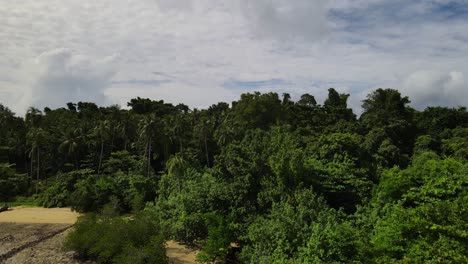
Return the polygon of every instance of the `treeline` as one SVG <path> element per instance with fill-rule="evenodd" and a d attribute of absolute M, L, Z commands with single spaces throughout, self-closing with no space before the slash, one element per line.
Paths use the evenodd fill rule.
<path fill-rule="evenodd" d="M 233 104 L 219 103 L 202 110 L 141 98 L 131 99 L 128 111 L 117 106 L 99 107 L 91 102 L 68 103 L 66 108 L 39 110 L 31 107 L 22 119 L 0 104 L 0 180 L 0 200 L 13 200 L 19 196 L 30 196 L 46 207 L 71 206 L 80 212 L 100 212 L 104 218 L 92 217 L 78 230 L 69 244 L 84 256 L 106 262 L 124 259 L 144 263 L 149 259 L 165 261 L 164 256 L 150 251 L 165 239 L 175 239 L 202 247 L 199 258 L 204 261 L 262 263 L 468 263 L 468 208 L 468 113 L 465 108 L 428 107 L 423 112 L 408 107 L 409 99 L 393 89 L 376 89 L 362 103 L 363 112 L 359 119 L 347 105 L 348 95 L 329 88 L 328 98 L 320 106 L 312 95 L 305 94 L 295 103 L 288 94 L 264 93 L 245 93 Z M 137 213 L 136 222 L 152 220 L 156 231 L 129 246 L 111 235 L 114 246 L 113 250 L 104 250 L 103 242 L 90 236 L 93 226 L 106 224 L 126 227 L 125 222 L 113 217 L 130 212 Z M 88 235 L 86 239 L 78 234 L 80 229 Z M 101 241 L 106 236 L 100 232 Z"/>

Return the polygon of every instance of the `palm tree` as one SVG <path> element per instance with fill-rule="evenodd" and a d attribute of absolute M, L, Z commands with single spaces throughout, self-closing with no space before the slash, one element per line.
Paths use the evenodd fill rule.
<path fill-rule="evenodd" d="M 45 144 L 47 135 L 45 131 L 41 128 L 33 128 L 28 131 L 27 136 L 27 143 L 29 146 L 29 156 L 31 160 L 31 179 L 33 176 L 33 167 L 34 155 L 36 158 L 36 193 L 38 193 L 38 185 L 40 177 L 40 150 L 41 146 Z"/>
<path fill-rule="evenodd" d="M 82 130 L 79 128 L 75 129 L 69 129 L 63 133 L 63 140 L 61 144 L 59 146 L 59 151 L 69 156 L 72 160 L 76 169 L 78 169 L 79 168 L 78 157 L 79 148 L 81 144 L 82 136 Z"/>
<path fill-rule="evenodd" d="M 34 127 L 38 127 L 40 122 L 42 118 L 42 113 L 39 109 L 32 107 L 30 107 L 27 111 L 25 118 L 25 121 L 28 127 L 30 128 Z"/>
<path fill-rule="evenodd" d="M 209 117 L 203 117 L 199 119 L 198 123 L 195 127 L 198 137 L 200 141 L 203 146 L 206 160 L 206 163 L 209 168 L 210 165 L 209 153 L 208 144 L 208 138 L 211 133 L 212 133 L 213 127 L 213 123 L 211 118 Z"/>
<path fill-rule="evenodd" d="M 147 161 L 147 176 L 151 175 L 150 174 L 151 162 L 152 143 L 152 139 L 155 135 L 157 124 L 155 114 L 147 116 L 140 121 L 139 128 L 139 136 L 144 139 L 145 145 L 144 156 L 146 157 Z"/>
<path fill-rule="evenodd" d="M 122 117 L 122 113 L 120 109 L 120 106 L 116 105 L 111 105 L 111 106 L 107 108 L 110 112 L 109 127 L 110 148 L 110 152 L 112 152 L 114 147 L 114 141 L 116 136 L 118 136 L 119 130 L 118 132 L 120 121 L 121 123 Z"/>
<path fill-rule="evenodd" d="M 216 140 L 216 142 L 219 147 L 225 146 L 229 144 L 235 139 L 236 131 L 236 126 L 233 122 L 231 118 L 229 116 L 225 116 L 224 120 L 222 122 L 218 127 L 214 133 L 214 136 Z"/>
<path fill-rule="evenodd" d="M 178 141 L 179 145 L 179 152 L 183 152 L 184 148 L 183 144 L 184 138 L 185 133 L 188 131 L 188 122 L 185 115 L 181 114 L 177 114 L 179 115 L 172 116 L 169 120 L 168 128 L 170 129 L 171 137 L 171 139 Z"/>
<path fill-rule="evenodd" d="M 110 124 L 109 120 L 104 120 L 106 121 L 99 121 L 97 125 L 93 130 L 93 135 L 98 138 L 100 145 L 100 151 L 98 169 L 98 176 L 100 175 L 104 150 L 104 145 L 105 141 L 109 139 L 111 132 Z"/>
<path fill-rule="evenodd" d="M 183 176 L 185 171 L 188 166 L 188 163 L 184 158 L 182 154 L 178 153 L 170 158 L 169 159 L 166 163 L 166 168 L 168 172 L 168 176 L 169 175 L 176 178 L 178 182 L 179 193 L 181 190 L 181 184 Z"/>
<path fill-rule="evenodd" d="M 127 150 L 130 139 L 134 137 L 135 133 L 135 125 L 134 120 L 130 113 L 131 112 L 126 111 L 121 113 L 122 114 L 121 118 L 116 126 L 116 132 L 119 137 L 123 139 L 124 143 L 124 150 Z"/>

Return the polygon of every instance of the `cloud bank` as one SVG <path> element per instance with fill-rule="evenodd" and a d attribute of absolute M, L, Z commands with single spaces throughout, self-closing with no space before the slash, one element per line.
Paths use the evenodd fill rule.
<path fill-rule="evenodd" d="M 461 72 L 452 72 L 446 73 L 426 71 L 421 71 L 413 73 L 407 77 L 402 86 L 402 92 L 412 98 L 412 105 L 419 109 L 423 109 L 426 105 L 438 106 L 440 105 L 454 107 L 467 106 L 466 98 L 468 97 L 468 85 L 465 80 L 464 74 Z"/>
<path fill-rule="evenodd" d="M 373 88 L 388 87 L 399 89 L 412 100 L 412 105 L 421 109 L 428 105 L 437 104 L 449 106 L 468 105 L 466 76 L 468 67 L 468 2 L 460 0 L 396 1 L 384 0 L 239 0 L 229 1 L 191 0 L 145 0 L 130 2 L 123 0 L 26 0 L 19 2 L 7 1 L 0 6 L 0 102 L 21 114 L 30 106 L 64 106 L 68 101 L 90 100 L 105 104 L 118 103 L 125 106 L 126 101 L 137 96 L 168 100 L 174 103 L 182 102 L 194 107 L 203 107 L 219 101 L 231 101 L 237 99 L 241 92 L 257 91 L 289 92 L 295 99 L 305 92 L 313 94 L 321 101 L 325 98 L 329 86 L 351 94 L 350 104 L 358 113 L 361 101 Z"/>
<path fill-rule="evenodd" d="M 50 106 L 54 108 L 63 106 L 65 102 L 92 101 L 102 105 L 105 101 L 104 90 L 109 87 L 109 82 L 114 73 L 111 64 L 114 59 L 110 57 L 98 60 L 75 54 L 69 50 L 63 49 L 58 49 L 41 54 L 35 61 L 38 70 L 38 74 L 31 84 L 31 104 L 40 107 Z"/>
<path fill-rule="evenodd" d="M 12 105 L 13 110 L 21 112 L 26 108 L 32 106 L 37 107 L 41 109 L 47 106 L 53 108 L 63 107 L 68 102 L 88 101 L 95 102 L 99 104 L 106 104 L 106 98 L 103 92 L 110 86 L 110 81 L 115 72 L 112 64 L 115 58 L 111 56 L 100 59 L 90 58 L 67 49 L 56 49 L 41 54 L 33 60 L 28 60 L 15 71 L 13 77 L 16 82 L 12 81 L 17 86 L 16 90 L 10 91 L 10 99 L 17 103 Z"/>

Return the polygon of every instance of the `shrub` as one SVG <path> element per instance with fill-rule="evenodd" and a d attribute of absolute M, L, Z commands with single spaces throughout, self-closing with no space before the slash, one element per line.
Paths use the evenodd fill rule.
<path fill-rule="evenodd" d="M 155 199 L 156 179 L 153 177 L 146 177 L 136 174 L 126 174 L 120 171 L 113 174 L 97 177 L 93 170 L 85 169 L 57 175 L 57 181 L 41 194 L 41 205 L 48 207 L 59 207 L 70 206 L 75 210 L 82 212 L 98 212 L 102 211 L 104 206 L 110 203 L 114 205 L 116 212 L 122 213 L 132 211 L 136 212 L 141 210 L 146 202 Z"/>
<path fill-rule="evenodd" d="M 17 195 L 25 194 L 27 190 L 28 186 L 28 179 L 27 175 L 23 174 L 17 174 L 10 164 L 0 163 L 0 200 L 4 200 L 6 201 L 12 199 Z"/>
<path fill-rule="evenodd" d="M 233 238 L 233 236 L 228 223 L 222 216 L 212 213 L 205 214 L 205 219 L 208 230 L 208 238 L 204 241 L 202 250 L 200 252 L 197 256 L 197 260 L 204 262 L 216 261 L 217 263 L 221 263 L 225 262 L 228 253 L 230 249 L 230 244 Z"/>
<path fill-rule="evenodd" d="M 159 224 L 147 213 L 140 213 L 132 219 L 117 217 L 112 217 L 98 216 L 94 214 L 88 215 L 80 218 L 76 225 L 74 230 L 68 236 L 65 244 L 65 248 L 75 250 L 81 258 L 94 260 L 100 263 L 130 263 L 134 264 L 143 263 L 167 263 L 165 248 L 164 243 L 164 238 L 161 234 Z"/>
<path fill-rule="evenodd" d="M 67 206 L 71 204 L 71 195 L 75 189 L 75 185 L 79 180 L 84 179 L 91 177 L 94 173 L 94 171 L 89 169 L 85 169 L 81 170 L 78 170 L 66 173 L 61 173 L 57 174 L 56 181 L 41 194 L 40 199 L 40 204 L 45 207 L 49 208 L 54 207 L 63 207 Z"/>

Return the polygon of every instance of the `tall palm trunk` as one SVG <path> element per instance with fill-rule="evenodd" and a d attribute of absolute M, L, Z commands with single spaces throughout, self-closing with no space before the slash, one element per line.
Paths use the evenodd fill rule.
<path fill-rule="evenodd" d="M 183 148 L 182 137 L 181 138 L 180 133 L 177 132 L 176 135 L 179 142 L 179 146 L 181 154 L 183 152 Z"/>
<path fill-rule="evenodd" d="M 147 155 L 148 153 L 147 160 L 147 177 L 149 177 L 150 171 L 150 167 L 151 163 L 150 165 L 151 151 L 151 137 L 149 138 L 148 147 L 148 151 Z"/>
<path fill-rule="evenodd" d="M 79 165 L 78 158 L 76 153 L 71 154 L 73 155 L 72 159 L 73 159 L 75 166 L 75 170 L 78 170 L 80 166 Z"/>
<path fill-rule="evenodd" d="M 34 180 L 34 175 L 33 160 L 34 156 L 33 151 L 30 155 L 30 168 L 31 184 L 32 184 Z M 36 184 L 36 194 L 37 192 L 37 182 Z"/>
<path fill-rule="evenodd" d="M 34 173 L 33 162 L 33 158 L 34 156 L 31 152 L 30 157 L 30 173 L 31 179 L 33 182 L 34 178 Z"/>
<path fill-rule="evenodd" d="M 207 166 L 210 167 L 209 157 L 208 150 L 207 141 L 207 137 L 205 133 L 204 137 L 204 141 L 205 151 Z"/>
<path fill-rule="evenodd" d="M 36 149 L 37 155 L 37 172 L 36 179 L 37 177 L 36 181 L 37 179 L 36 186 L 36 195 L 38 192 L 38 187 L 40 176 L 40 157 L 39 148 Z"/>
<path fill-rule="evenodd" d="M 111 141 L 110 152 L 111 153 L 112 153 L 114 144 L 114 131 L 112 131 Z"/>
<path fill-rule="evenodd" d="M 101 140 L 100 156 L 99 159 L 98 172 L 98 176 L 100 176 L 101 167 L 102 163 L 103 152 L 104 146 L 104 140 Z"/>

